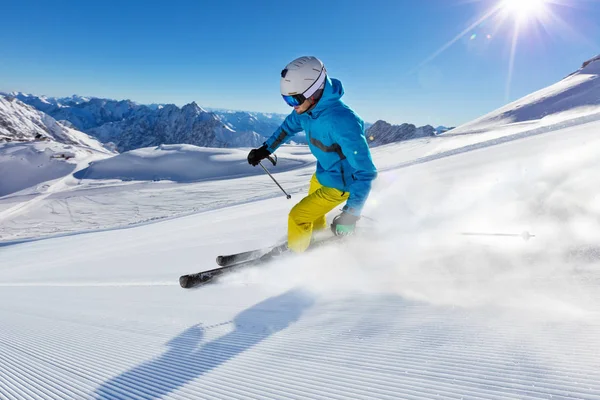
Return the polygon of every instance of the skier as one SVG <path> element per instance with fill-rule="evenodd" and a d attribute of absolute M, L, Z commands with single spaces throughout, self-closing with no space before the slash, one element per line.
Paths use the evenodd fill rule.
<path fill-rule="evenodd" d="M 303 252 L 309 247 L 313 231 L 326 229 L 327 225 L 325 215 L 337 206 L 346 201 L 341 213 L 334 218 L 330 227 L 335 235 L 348 235 L 352 234 L 371 189 L 372 180 L 376 178 L 377 174 L 364 133 L 364 122 L 356 113 L 341 100 L 344 90 L 341 82 L 337 79 L 329 78 L 323 63 L 316 57 L 306 56 L 298 58 L 287 65 L 281 72 L 280 88 L 284 101 L 294 109 L 272 136 L 259 148 L 251 150 L 247 158 L 249 164 L 256 166 L 296 133 L 304 130 L 308 140 L 310 150 L 317 160 L 316 171 L 310 182 L 309 194 L 293 207 L 289 214 L 288 223 L 288 248 L 295 252 Z"/>

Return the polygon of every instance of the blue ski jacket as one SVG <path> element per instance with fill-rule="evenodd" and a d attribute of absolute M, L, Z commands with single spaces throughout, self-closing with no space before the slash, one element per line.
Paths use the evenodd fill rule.
<path fill-rule="evenodd" d="M 311 111 L 298 115 L 294 110 L 281 125 L 265 143 L 269 151 L 274 152 L 282 144 L 302 130 L 306 133 L 310 150 L 317 160 L 317 179 L 324 186 L 351 193 L 343 210 L 358 217 L 370 193 L 372 180 L 376 178 L 377 174 L 364 133 L 364 121 L 348 106 L 341 99 L 344 93 L 342 83 L 338 80 L 327 77 L 322 97 Z"/>

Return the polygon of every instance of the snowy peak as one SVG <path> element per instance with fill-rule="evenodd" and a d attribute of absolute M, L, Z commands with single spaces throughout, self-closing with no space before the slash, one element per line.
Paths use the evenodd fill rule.
<path fill-rule="evenodd" d="M 195 116 L 199 115 L 204 111 L 194 102 L 193 102 L 183 106 L 181 109 L 182 113 L 191 116 Z"/>
<path fill-rule="evenodd" d="M 194 101 L 191 103 L 187 104 L 182 107 L 183 112 L 192 112 L 198 115 L 202 113 L 207 113 L 207 111 L 203 109 Z"/>
<path fill-rule="evenodd" d="M 74 94 L 73 95 L 69 97 L 65 97 L 56 99 L 57 102 L 63 104 L 79 104 L 87 102 L 91 100 L 91 97 L 84 97 Z"/>
<path fill-rule="evenodd" d="M 429 125 L 418 127 L 412 124 L 405 123 L 400 125 L 394 125 L 382 120 L 378 120 L 366 131 L 366 136 L 370 146 L 375 146 L 387 144 L 395 142 L 407 140 L 424 137 L 434 136 L 436 133 L 436 129 Z"/>
<path fill-rule="evenodd" d="M 218 117 L 214 114 L 207 111 L 201 108 L 196 102 L 192 102 L 183 106 L 181 109 L 181 114 L 188 120 L 192 119 L 209 120 L 213 119 L 218 121 Z"/>

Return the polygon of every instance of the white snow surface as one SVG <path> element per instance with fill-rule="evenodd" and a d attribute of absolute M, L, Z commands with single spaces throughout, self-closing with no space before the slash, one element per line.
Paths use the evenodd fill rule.
<path fill-rule="evenodd" d="M 2 222 L 2 229 L 17 237 L 46 232 L 45 224 L 54 224 L 62 233 L 93 224 L 125 225 L 132 206 L 154 215 L 197 207 L 196 214 L 128 228 L 11 244 L 0 247 L 0 399 L 248 399 L 419 399 L 442 398 L 499 399 L 600 399 L 600 299 L 598 293 L 598 178 L 599 121 L 514 139 L 436 154 L 441 137 L 376 148 L 373 159 L 382 170 L 364 214 L 378 221 L 361 220 L 368 233 L 344 243 L 233 274 L 198 290 L 182 290 L 177 283 L 178 275 L 214 267 L 214 256 L 275 243 L 284 234 L 288 211 L 305 191 L 314 166 L 309 164 L 276 175 L 293 194 L 293 201 L 286 200 L 266 175 L 191 183 L 93 183 L 70 186 Z M 526 230 L 536 237 L 466 236 L 462 233 L 519 234 Z M 36 196 L 14 195 L 2 200 L 25 205 Z"/>
<path fill-rule="evenodd" d="M 243 269 L 195 291 L 178 287 L 178 276 L 215 267 L 215 256 L 277 243 L 285 235 L 288 211 L 306 192 L 315 164 L 305 146 L 283 146 L 274 176 L 292 195 L 291 202 L 259 167 L 243 166 L 247 151 L 171 146 L 144 149 L 90 164 L 87 177 L 74 173 L 0 198 L 0 399 L 577 399 L 600 399 L 600 225 L 599 186 L 600 118 L 594 113 L 572 115 L 562 114 L 548 124 L 498 125 L 475 134 L 448 134 L 373 148 L 373 158 L 380 171 L 355 237 L 296 256 L 282 256 L 270 264 Z M 2 146 L 2 157 L 29 149 Z M 195 164 L 208 169 L 188 182 Z M 79 159 L 75 171 L 84 171 L 88 161 Z M 148 181 L 157 175 L 170 181 Z"/>
<path fill-rule="evenodd" d="M 246 159 L 249 149 L 224 149 L 204 148 L 191 145 L 161 145 L 156 147 L 138 149 L 123 153 L 117 156 L 99 161 L 94 163 L 87 168 L 75 174 L 75 178 L 94 179 L 119 179 L 129 181 L 135 180 L 142 181 L 153 181 L 166 180 L 178 182 L 187 182 L 212 179 L 228 179 L 251 175 L 258 171 L 249 168 Z M 283 170 L 290 169 L 305 164 L 307 156 L 294 158 L 286 157 Z M 271 166 L 268 161 L 265 161 L 266 166 Z"/>
<path fill-rule="evenodd" d="M 0 196 L 4 196 L 42 183 L 47 186 L 46 182 L 63 177 L 69 174 L 76 168 L 76 164 L 66 160 L 76 157 L 72 146 L 54 142 L 47 143 L 15 143 L 0 145 L 0 185 Z"/>

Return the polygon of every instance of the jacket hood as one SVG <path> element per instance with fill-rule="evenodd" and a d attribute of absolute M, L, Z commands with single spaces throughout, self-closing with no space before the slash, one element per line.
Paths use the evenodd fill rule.
<path fill-rule="evenodd" d="M 336 103 L 340 100 L 344 93 L 344 89 L 342 83 L 337 79 L 327 77 L 325 81 L 325 86 L 323 90 L 323 94 L 321 98 L 314 108 L 314 109 L 310 111 L 311 114 L 317 116 L 324 110 Z"/>

